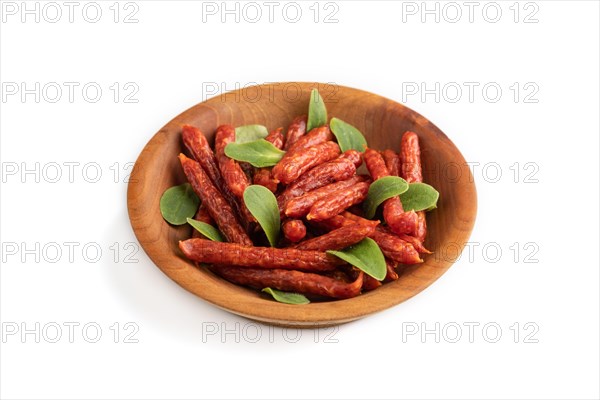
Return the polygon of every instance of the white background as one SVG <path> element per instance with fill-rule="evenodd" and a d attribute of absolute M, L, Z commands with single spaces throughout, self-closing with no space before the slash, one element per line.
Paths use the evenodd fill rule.
<path fill-rule="evenodd" d="M 1 317 L 2 325 L 0 389 L 1 398 L 327 398 L 599 398 L 598 150 L 599 146 L 599 3 L 592 1 L 497 2 L 484 10 L 485 2 L 477 3 L 470 23 L 467 4 L 436 3 L 440 14 L 423 15 L 422 3 L 341 1 L 317 4 L 320 11 L 316 24 L 313 2 L 297 2 L 303 13 L 298 23 L 286 22 L 279 2 L 270 24 L 267 5 L 259 2 L 263 19 L 250 24 L 255 12 L 239 2 L 240 22 L 231 14 L 221 23 L 221 1 L 216 15 L 203 14 L 202 2 L 135 1 L 133 6 L 117 5 L 121 11 L 115 24 L 113 1 L 99 3 L 103 13 L 97 24 L 83 19 L 81 1 L 69 23 L 68 8 L 59 1 L 63 19 L 49 24 L 56 11 L 47 7 L 38 24 L 33 13 L 21 23 L 21 1 L 16 16 L 3 0 L 0 47 L 2 188 L 1 193 Z M 124 262 L 137 243 L 127 220 L 125 178 L 132 163 L 151 136 L 178 113 L 214 94 L 215 85 L 223 89 L 274 81 L 324 81 L 364 89 L 405 103 L 437 124 L 476 167 L 479 210 L 471 248 L 441 279 L 418 296 L 394 308 L 334 330 L 306 331 L 271 329 L 216 309 L 177 286 L 159 271 L 141 250 Z M 37 102 L 34 95 L 9 94 L 23 82 L 32 90 L 37 82 L 61 84 L 64 96 L 54 104 L 50 85 Z M 95 104 L 82 97 L 81 88 L 92 81 L 104 90 Z M 96 335 L 92 326 L 85 337 L 81 329 L 86 322 L 99 325 L 103 334 L 96 344 L 87 342 Z M 434 92 L 423 97 L 410 90 L 423 84 Z M 64 82 L 78 82 L 71 103 Z M 126 103 L 124 96 L 137 86 L 136 103 Z M 70 182 L 66 162 L 79 163 Z M 135 10 L 136 23 L 123 23 L 124 16 Z M 121 89 L 116 104 L 111 87 L 116 81 Z M 325 16 L 334 10 L 337 23 L 324 23 Z M 34 331 L 38 322 L 40 334 L 21 335 L 23 327 Z M 62 337 L 53 343 L 56 324 L 62 327 Z M 465 82 L 477 84 L 471 100 Z M 67 323 L 77 323 L 71 343 Z M 65 242 L 76 242 L 71 260 Z M 23 168 L 34 169 L 39 162 L 39 173 L 23 174 Z M 468 323 L 478 324 L 469 339 Z M 463 335 L 453 344 L 457 325 Z M 94 262 L 96 247 L 103 249 L 98 261 Z M 464 90 L 456 102 L 456 85 Z M 494 344 L 496 326 L 503 331 Z M 452 24 L 458 8 L 463 17 Z M 503 12 L 494 24 L 496 7 Z M 124 335 L 140 328 L 128 341 Z M 96 169 L 103 174 L 94 184 Z"/>

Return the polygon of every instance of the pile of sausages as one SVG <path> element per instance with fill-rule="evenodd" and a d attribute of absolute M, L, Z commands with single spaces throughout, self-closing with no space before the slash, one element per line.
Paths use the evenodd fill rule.
<path fill-rule="evenodd" d="M 353 149 L 342 153 L 328 126 L 317 127 L 306 133 L 307 117 L 301 116 L 293 120 L 284 138 L 282 127 L 273 131 L 264 139 L 287 152 L 273 168 L 255 168 L 227 157 L 224 150 L 227 144 L 235 141 L 235 128 L 229 125 L 218 126 L 215 136 L 214 151 L 201 131 L 194 126 L 183 126 L 183 142 L 191 157 L 181 154 L 179 158 L 186 177 L 202 202 L 195 219 L 218 227 L 227 242 L 216 242 L 204 239 L 195 231 L 193 238 L 179 242 L 180 250 L 192 261 L 209 264 L 212 271 L 230 282 L 260 289 L 267 287 L 322 297 L 338 299 L 350 298 L 381 286 L 380 282 L 325 251 L 343 249 L 369 237 L 377 243 L 386 259 L 387 275 L 384 282 L 398 279 L 398 264 L 414 264 L 422 262 L 420 253 L 430 253 L 423 245 L 426 233 L 425 212 L 404 211 L 398 197 L 388 198 L 383 204 L 383 218 L 386 224 L 363 218 L 360 206 L 365 199 L 371 182 L 386 176 L 401 176 L 410 183 L 422 181 L 419 143 L 416 133 L 406 132 L 402 138 L 399 154 L 389 149 L 381 152 L 368 148 L 362 153 Z M 282 224 L 283 237 L 277 247 L 268 247 L 264 234 L 243 202 L 243 191 L 251 184 L 263 185 L 276 195 Z M 370 175 L 357 174 L 357 168 L 364 162 Z"/>

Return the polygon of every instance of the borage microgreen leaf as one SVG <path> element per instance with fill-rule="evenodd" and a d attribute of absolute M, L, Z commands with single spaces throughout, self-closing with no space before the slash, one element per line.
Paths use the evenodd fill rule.
<path fill-rule="evenodd" d="M 369 238 L 366 238 L 356 244 L 339 251 L 333 250 L 328 250 L 327 253 L 331 254 L 345 261 L 358 268 L 367 274 L 376 279 L 381 281 L 385 278 L 387 270 L 386 264 L 384 256 L 376 242 Z"/>
<path fill-rule="evenodd" d="M 378 206 L 386 200 L 395 196 L 397 196 L 405 192 L 409 189 L 409 184 L 402 178 L 395 176 L 387 176 L 376 180 L 370 185 L 368 193 L 363 205 L 363 209 L 365 213 L 365 217 L 370 219 L 374 217 Z"/>
<path fill-rule="evenodd" d="M 313 129 L 327 124 L 327 112 L 325 104 L 317 89 L 313 89 L 310 96 L 308 116 L 307 125 L 307 132 Z"/>
<path fill-rule="evenodd" d="M 367 145 L 367 141 L 361 132 L 353 126 L 335 117 L 330 120 L 330 129 L 335 136 L 342 152 L 353 149 L 360 152 L 364 152 Z"/>
<path fill-rule="evenodd" d="M 286 152 L 277 148 L 271 143 L 263 139 L 253 141 L 244 143 L 229 143 L 225 148 L 225 154 L 229 157 L 238 161 L 247 162 L 254 166 L 259 168 L 273 166 L 279 162 L 285 153 Z"/>
<path fill-rule="evenodd" d="M 224 241 L 221 234 L 218 229 L 207 223 L 189 218 L 187 218 L 187 223 L 191 225 L 195 229 L 207 238 L 213 241 L 223 242 Z"/>
<path fill-rule="evenodd" d="M 423 183 L 410 183 L 407 191 L 401 194 L 400 197 L 404 210 L 408 211 L 412 210 L 417 211 L 429 211 L 437 207 L 437 202 L 439 198 L 439 192 L 430 185 Z"/>
<path fill-rule="evenodd" d="M 181 185 L 172 187 L 166 190 L 161 197 L 159 204 L 161 213 L 164 219 L 169 223 L 173 225 L 182 225 L 186 223 L 188 218 L 194 216 L 199 206 L 200 200 L 189 183 L 186 183 Z"/>
<path fill-rule="evenodd" d="M 274 289 L 268 287 L 263 289 L 262 288 L 262 292 L 268 293 L 277 301 L 282 303 L 291 304 L 307 304 L 311 302 L 302 294 L 285 292 Z"/>
<path fill-rule="evenodd" d="M 243 196 L 245 205 L 261 226 L 267 237 L 271 246 L 275 247 L 279 239 L 280 227 L 280 215 L 277 200 L 272 192 L 264 186 L 258 185 L 250 185 L 245 190 Z"/>
<path fill-rule="evenodd" d="M 266 127 L 262 125 L 246 125 L 235 128 L 235 143 L 245 143 L 261 139 L 263 139 L 268 136 L 268 131 Z"/>

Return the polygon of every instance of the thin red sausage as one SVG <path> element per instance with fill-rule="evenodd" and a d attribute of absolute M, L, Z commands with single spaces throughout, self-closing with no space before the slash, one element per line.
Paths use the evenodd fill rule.
<path fill-rule="evenodd" d="M 307 120 L 307 115 L 303 115 L 295 118 L 292 122 L 288 128 L 285 140 L 284 150 L 288 151 L 290 147 L 297 142 L 299 138 L 306 134 Z"/>
<path fill-rule="evenodd" d="M 269 247 L 248 247 L 233 243 L 217 242 L 196 238 L 178 242 L 179 246 L 186 257 L 193 261 L 213 264 L 230 265 L 242 267 L 251 267 L 289 269 L 308 271 L 332 271 L 339 265 L 344 264 L 341 260 L 324 252 L 299 250 L 287 248 L 282 249 Z"/>
<path fill-rule="evenodd" d="M 242 199 L 244 191 L 250 184 L 246 175 L 238 162 L 228 157 L 224 151 L 227 144 L 235 142 L 235 128 L 230 125 L 222 125 L 217 128 L 215 136 L 215 151 L 220 171 L 226 183 L 236 197 Z"/>
<path fill-rule="evenodd" d="M 333 230 L 325 234 L 305 241 L 293 246 L 293 248 L 304 250 L 314 250 L 318 251 L 335 250 L 340 250 L 357 243 L 367 237 L 373 234 L 375 230 L 374 226 L 363 225 L 356 223 L 357 224 L 344 226 Z"/>
<path fill-rule="evenodd" d="M 399 197 L 389 199 L 384 202 L 383 213 L 384 220 L 386 221 L 393 232 L 399 235 L 402 234 L 413 234 L 416 232 L 418 225 L 418 218 L 416 213 L 412 210 L 407 212 L 403 211 Z"/>
<path fill-rule="evenodd" d="M 361 288 L 363 284 L 363 271 L 359 273 L 357 278 L 354 282 L 348 283 L 329 277 L 312 273 L 276 269 L 272 270 L 256 269 L 244 269 L 232 267 L 219 266 L 213 268 L 216 273 L 226 279 L 234 283 L 261 289 L 268 287 L 284 291 L 323 296 L 339 299 L 344 299 L 354 297 L 360 294 Z"/>
<path fill-rule="evenodd" d="M 252 242 L 236 218 L 232 208 L 221 194 L 215 187 L 198 162 L 190 159 L 184 155 L 180 153 L 179 158 L 186 176 L 192 187 L 208 210 L 209 214 L 215 221 L 220 230 L 229 242 L 238 243 L 245 246 L 253 246 Z"/>
<path fill-rule="evenodd" d="M 333 140 L 333 135 L 330 130 L 326 125 L 322 127 L 314 128 L 309 133 L 302 136 L 294 143 L 287 148 L 287 153 L 292 153 L 297 152 L 324 142 Z"/>
<path fill-rule="evenodd" d="M 417 236 L 419 236 L 419 230 L 422 229 L 423 225 L 419 220 L 425 213 L 417 213 L 414 216 L 412 213 L 402 219 L 404 221 L 399 221 L 405 225 L 395 230 L 398 232 L 404 231 L 411 232 Z M 390 175 L 395 176 L 400 176 L 401 167 L 400 158 L 393 150 L 387 148 L 382 154 L 387 168 L 388 168 Z M 429 251 L 425 249 L 420 241 L 415 239 L 414 241 L 410 241 L 420 253 L 429 253 Z M 398 212 L 397 211 L 384 207 L 384 216 L 387 212 L 389 218 L 394 218 L 389 216 L 389 214 Z M 403 234 L 398 234 L 405 240 L 411 236 Z"/>
<path fill-rule="evenodd" d="M 384 159 L 387 168 L 391 176 L 400 176 L 400 159 L 398 155 L 392 149 L 387 149 L 381 153 Z"/>
<path fill-rule="evenodd" d="M 273 167 L 272 172 L 273 177 L 283 184 L 288 184 L 294 181 L 304 173 L 314 167 L 337 157 L 340 153 L 339 147 L 336 142 L 328 141 L 301 150 L 296 152 L 289 152 Z"/>
<path fill-rule="evenodd" d="M 410 183 L 423 181 L 421 161 L 421 154 L 418 136 L 414 132 L 406 131 L 401 140 L 400 156 L 401 166 L 401 173 L 403 178 Z M 425 239 L 427 230 L 425 211 L 421 211 L 417 213 L 417 226 L 413 235 L 423 243 Z"/>
<path fill-rule="evenodd" d="M 284 138 L 282 131 L 283 133 L 283 128 L 280 127 L 270 132 L 265 138 L 265 140 L 273 144 L 276 148 L 281 149 L 283 148 Z"/>
<path fill-rule="evenodd" d="M 217 186 L 221 179 L 216 157 L 203 133 L 198 128 L 188 125 L 184 125 L 182 128 L 182 136 L 184 144 L 196 161 L 200 163 L 202 167 L 208 175 L 215 186 Z"/>
<path fill-rule="evenodd" d="M 398 279 L 399 277 L 396 271 L 396 268 L 398 264 L 397 262 L 386 258 L 386 276 L 384 280 L 385 282 L 394 281 Z"/>
<path fill-rule="evenodd" d="M 212 225 L 214 224 L 214 221 L 210 215 L 208 210 L 205 204 L 201 204 L 194 218 L 196 220 Z"/>
<path fill-rule="evenodd" d="M 348 150 L 335 159 L 317 166 L 303 174 L 286 189 L 292 196 L 296 196 L 337 181 L 348 179 L 355 175 L 357 159 L 360 166 L 360 153 L 355 150 Z"/>
<path fill-rule="evenodd" d="M 264 186 L 272 192 L 275 193 L 278 188 L 278 182 L 272 176 L 271 172 L 269 168 L 258 168 L 254 174 L 253 179 L 253 184 L 260 185 Z"/>
<path fill-rule="evenodd" d="M 246 216 L 246 210 L 244 204 L 240 205 L 221 175 L 216 157 L 203 133 L 198 128 L 185 124 L 182 128 L 183 132 L 182 134 L 184 144 L 190 152 L 195 160 L 199 163 L 208 176 L 215 187 L 221 193 L 225 199 L 234 210 L 237 217 Z"/>
<path fill-rule="evenodd" d="M 272 175 L 271 168 L 256 168 L 253 178 L 253 183 L 264 186 L 274 193 L 277 191 L 279 182 Z M 281 149 L 283 146 L 283 136 L 282 132 L 283 128 L 279 128 L 269 133 L 265 140 L 266 140 L 273 144 L 276 148 Z"/>
<path fill-rule="evenodd" d="M 366 198 L 369 188 L 369 183 L 365 182 L 361 182 L 347 188 L 342 189 L 330 194 L 314 203 L 306 217 L 307 220 L 324 220 L 334 216 L 345 210 L 355 204 L 361 203 Z"/>
<path fill-rule="evenodd" d="M 401 140 L 400 156 L 401 162 L 401 168 L 402 176 L 406 181 L 410 183 L 423 181 L 421 164 L 419 140 L 417 135 L 414 132 L 406 131 Z"/>
<path fill-rule="evenodd" d="M 401 234 L 396 236 L 400 237 L 399 238 L 413 245 L 413 246 L 419 253 L 428 254 L 432 252 L 425 248 L 422 242 L 416 237 L 409 235 Z M 377 229 L 378 230 L 385 233 L 392 234 L 393 232 L 389 228 L 382 226 L 378 226 Z"/>
<path fill-rule="evenodd" d="M 250 184 L 249 178 L 238 162 L 226 156 L 224 152 L 225 147 L 230 143 L 235 141 L 235 128 L 229 125 L 223 125 L 218 127 L 215 136 L 215 150 L 216 156 L 225 185 L 233 194 L 237 199 L 239 206 L 239 212 L 241 221 L 245 224 L 246 229 L 250 232 L 254 230 L 256 220 L 245 205 L 243 198 L 243 194 L 245 190 Z"/>
<path fill-rule="evenodd" d="M 306 227 L 302 220 L 296 219 L 286 219 L 282 224 L 282 230 L 286 239 L 293 243 L 299 242 L 305 238 L 307 232 Z"/>
<path fill-rule="evenodd" d="M 328 127 L 323 127 L 319 128 L 315 128 L 308 134 L 302 136 L 295 142 L 291 145 L 288 146 L 288 142 L 286 142 L 286 153 L 279 162 L 278 164 L 273 167 L 273 176 L 280 181 L 285 183 L 280 176 L 284 174 L 284 170 L 289 167 L 289 160 L 296 157 L 306 149 L 333 139 L 333 136 Z"/>
<path fill-rule="evenodd" d="M 370 291 L 382 286 L 382 283 L 376 279 L 366 274 L 364 274 L 362 290 L 365 291 Z"/>
<path fill-rule="evenodd" d="M 394 261 L 405 264 L 416 264 L 424 261 L 420 259 L 419 254 L 413 245 L 401 239 L 395 235 L 386 233 L 377 228 L 374 233 L 370 236 L 379 246 L 385 256 Z M 371 221 L 347 212 L 340 214 L 325 221 L 319 222 L 318 225 L 323 226 L 329 229 L 333 229 L 358 222 L 367 225 L 377 225 L 378 221 Z"/>
<path fill-rule="evenodd" d="M 369 172 L 373 179 L 375 181 L 381 178 L 386 177 L 390 175 L 383 158 L 377 151 L 370 148 L 365 149 L 364 157 L 365 163 Z"/>
<path fill-rule="evenodd" d="M 342 189 L 355 185 L 357 183 L 366 181 L 364 177 L 359 175 L 356 175 L 349 179 L 333 183 L 311 191 L 306 193 L 301 196 L 292 199 L 287 202 L 285 206 L 285 215 L 289 217 L 298 218 L 306 216 L 309 212 L 314 203 L 330 194 Z"/>
<path fill-rule="evenodd" d="M 419 211 L 418 213 L 417 211 L 417 216 L 418 220 L 417 227 L 415 234 L 416 239 L 420 241 L 421 243 L 425 241 L 426 236 L 427 232 L 426 215 L 425 211 Z M 430 253 L 429 251 L 425 251 L 425 252 Z"/>
<path fill-rule="evenodd" d="M 337 158 L 333 160 L 326 162 L 311 169 L 302 175 L 285 189 L 285 191 L 278 196 L 278 202 L 282 210 L 286 203 L 291 199 L 302 195 L 307 192 L 322 187 L 331 183 L 348 179 L 355 175 L 356 171 L 356 162 L 360 165 L 361 161 L 360 153 L 354 150 L 348 150 Z"/>
<path fill-rule="evenodd" d="M 384 219 L 393 231 L 398 234 L 407 233 L 414 233 L 417 226 L 417 217 L 414 211 L 408 212 L 404 212 L 399 196 L 395 196 L 384 201 L 383 206 L 383 213 Z M 369 148 L 365 150 L 365 162 L 370 173 L 374 180 L 389 176 L 391 176 L 383 158 L 379 152 Z"/>

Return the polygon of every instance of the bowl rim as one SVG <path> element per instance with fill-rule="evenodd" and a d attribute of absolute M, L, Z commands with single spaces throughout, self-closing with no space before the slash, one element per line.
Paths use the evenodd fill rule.
<path fill-rule="evenodd" d="M 318 327 L 335 325 L 352 321 L 397 305 L 411 298 L 431 285 L 448 270 L 456 260 L 437 260 L 434 276 L 426 277 L 415 286 L 401 288 L 400 280 L 388 283 L 373 291 L 364 293 L 354 298 L 327 302 L 314 302 L 304 305 L 292 305 L 276 302 L 260 295 L 257 291 L 232 284 L 206 270 L 199 269 L 180 254 L 173 253 L 171 259 L 166 259 L 155 248 L 156 238 L 148 234 L 147 207 L 140 207 L 140 199 L 144 197 L 143 181 L 139 184 L 145 170 L 139 166 L 151 161 L 158 151 L 156 145 L 161 143 L 165 135 L 172 134 L 173 126 L 181 126 L 188 117 L 200 108 L 245 90 L 257 87 L 269 88 L 275 85 L 296 84 L 307 90 L 326 83 L 310 82 L 273 82 L 240 89 L 216 95 L 189 108 L 172 119 L 164 126 L 147 142 L 137 159 L 133 168 L 127 191 L 128 216 L 137 240 L 154 264 L 179 285 L 206 301 L 222 309 L 247 318 L 275 325 L 299 327 Z M 410 113 L 417 123 L 448 143 L 460 158 L 461 172 L 469 175 L 472 207 L 457 244 L 461 253 L 466 244 L 474 227 L 477 211 L 477 198 L 475 184 L 470 170 L 461 152 L 447 136 L 435 125 L 415 111 L 391 99 L 362 90 L 335 84 L 340 91 L 375 97 L 394 107 L 399 107 Z M 213 285 L 216 278 L 222 283 L 221 289 L 228 293 L 256 292 L 256 295 L 248 296 L 247 301 L 237 303 L 230 300 Z M 373 297 L 377 297 L 379 301 L 369 301 Z M 161 231 L 169 227 L 160 227 Z"/>

